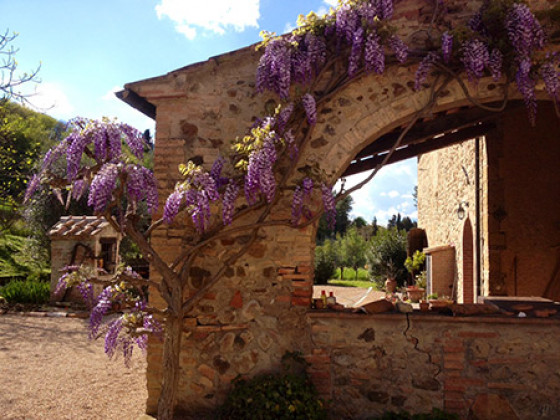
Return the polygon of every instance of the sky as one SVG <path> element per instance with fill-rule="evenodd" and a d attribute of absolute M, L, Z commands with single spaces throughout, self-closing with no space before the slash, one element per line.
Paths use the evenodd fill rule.
<path fill-rule="evenodd" d="M 127 83 L 161 75 L 171 71 L 260 41 L 259 32 L 263 30 L 279 33 L 284 33 L 294 28 L 298 15 L 313 11 L 324 14 L 337 0 L 52 0 L 0 0 L 0 30 L 19 33 L 12 46 L 18 50 L 16 56 L 19 71 L 28 72 L 40 66 L 39 77 L 40 83 L 26 87 L 34 92 L 31 102 L 41 111 L 63 121 L 78 116 L 90 118 L 115 117 L 141 130 L 149 129 L 153 132 L 154 122 L 115 97 L 114 92 L 120 90 Z M 353 195 L 354 203 L 352 217 L 362 217 L 369 222 L 375 217 L 381 225 L 397 212 L 415 219 L 417 215 L 412 196 L 413 189 L 417 182 L 416 159 L 384 167 L 369 184 Z M 347 187 L 356 181 L 357 175 L 347 180 Z"/>

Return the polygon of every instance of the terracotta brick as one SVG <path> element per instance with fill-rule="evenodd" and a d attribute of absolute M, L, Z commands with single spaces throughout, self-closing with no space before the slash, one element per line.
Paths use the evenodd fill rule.
<path fill-rule="evenodd" d="M 295 306 L 305 306 L 309 307 L 311 306 L 311 302 L 310 298 L 300 297 L 292 297 L 291 303 Z"/>
<path fill-rule="evenodd" d="M 331 357 L 325 354 L 316 354 L 314 355 L 308 355 L 304 357 L 307 362 L 313 365 L 322 364 L 329 364 L 331 361 Z"/>
<path fill-rule="evenodd" d="M 230 306 L 234 308 L 239 309 L 243 307 L 243 299 L 240 291 L 236 291 L 230 302 Z"/>

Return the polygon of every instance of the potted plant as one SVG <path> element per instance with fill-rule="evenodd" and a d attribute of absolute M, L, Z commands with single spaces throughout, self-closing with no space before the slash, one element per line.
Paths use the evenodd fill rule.
<path fill-rule="evenodd" d="M 409 299 L 413 302 L 419 302 L 422 297 L 424 296 L 426 284 L 426 271 L 423 270 L 425 259 L 425 254 L 422 252 L 417 250 L 412 257 L 409 256 L 405 261 L 404 265 L 414 280 L 414 284 L 407 287 L 407 292 Z"/>
<path fill-rule="evenodd" d="M 394 293 L 397 288 L 397 278 L 399 270 L 393 262 L 390 260 L 386 262 L 386 275 L 385 288 L 387 293 Z"/>

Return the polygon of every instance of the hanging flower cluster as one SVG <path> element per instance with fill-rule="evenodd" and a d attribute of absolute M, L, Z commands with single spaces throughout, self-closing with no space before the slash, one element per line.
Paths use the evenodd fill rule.
<path fill-rule="evenodd" d="M 25 199 L 29 200 L 39 187 L 42 181 L 47 182 L 56 181 L 65 185 L 73 199 L 79 199 L 89 188 L 88 203 L 98 213 L 102 213 L 115 198 L 115 191 L 120 187 L 126 187 L 130 203 L 135 204 L 144 200 L 151 214 L 156 212 L 158 205 L 157 186 L 152 172 L 138 163 L 144 155 L 145 140 L 139 131 L 126 124 L 106 120 L 100 121 L 77 118 L 69 122 L 71 133 L 60 143 L 46 153 L 39 172 L 28 184 Z M 63 180 L 56 176 L 56 165 L 64 156 L 66 160 L 66 175 Z M 58 194 L 62 197 L 58 188 Z"/>
<path fill-rule="evenodd" d="M 196 228 L 200 231 L 204 231 L 211 217 L 210 203 L 219 199 L 218 186 L 216 180 L 200 166 L 190 161 L 185 165 L 180 165 L 179 169 L 184 179 L 182 182 L 178 183 L 174 191 L 168 198 L 164 208 L 163 219 L 170 224 L 182 208 L 185 208 L 190 215 Z"/>
<path fill-rule="evenodd" d="M 164 208 L 163 219 L 170 224 L 183 209 L 190 215 L 197 230 L 202 233 L 207 229 L 211 220 L 211 204 L 219 201 L 222 205 L 222 218 L 225 225 L 232 224 L 237 198 L 243 184 L 245 199 L 250 205 L 256 204 L 261 197 L 268 203 L 272 202 L 276 194 L 276 181 L 274 173 L 274 166 L 278 158 L 278 152 L 285 147 L 293 158 L 297 155 L 297 146 L 291 130 L 286 130 L 295 105 L 291 103 L 283 107 L 279 106 L 273 116 L 256 121 L 248 134 L 242 138 L 235 141 L 232 147 L 233 151 L 232 162 L 233 169 L 238 174 L 231 177 L 222 176 L 227 160 L 220 156 L 213 164 L 209 172 L 191 162 L 186 165 L 181 165 L 180 170 L 184 179 L 176 185 L 174 192 L 169 196 Z M 310 95 L 309 117 L 313 119 L 314 101 Z"/>
<path fill-rule="evenodd" d="M 247 136 L 237 140 L 233 146 L 233 151 L 238 157 L 235 165 L 236 169 L 240 169 L 244 174 L 244 191 L 247 202 L 251 205 L 256 203 L 260 195 L 264 196 L 265 200 L 271 204 L 276 192 L 276 182 L 274 174 L 274 166 L 278 157 L 277 150 L 286 144 L 284 140 L 276 129 L 277 125 L 277 117 L 268 117 L 261 121 L 257 121 L 255 125 Z"/>
<path fill-rule="evenodd" d="M 516 82 L 517 88 L 524 99 L 531 123 L 535 121 L 537 107 L 535 89 L 539 75 L 544 82 L 547 91 L 556 101 L 560 76 L 557 58 L 550 53 L 544 61 L 536 58 L 545 45 L 545 34 L 542 27 L 525 2 L 515 1 L 485 1 L 468 23 L 467 28 L 457 28 L 453 31 L 443 33 L 441 39 L 441 51 L 431 51 L 422 60 L 417 70 L 415 85 L 416 89 L 420 89 L 435 63 L 441 62 L 452 67 L 463 68 L 469 80 L 473 83 L 488 74 L 497 82 L 504 75 Z"/>
<path fill-rule="evenodd" d="M 128 281 L 132 279 L 141 279 L 140 275 L 135 272 L 129 267 L 121 267 L 117 270 L 115 283 L 104 288 L 97 298 L 94 297 L 92 281 L 97 277 L 96 269 L 85 266 L 68 266 L 63 269 L 64 274 L 58 280 L 55 290 L 55 296 L 60 296 L 67 288 L 75 287 L 79 290 L 86 305 L 91 310 L 89 324 L 90 330 L 89 334 L 92 339 L 97 337 L 103 327 L 105 335 L 105 352 L 111 358 L 119 348 L 124 356 L 125 363 L 128 365 L 131 359 L 134 343 L 144 352 L 146 349 L 148 332 L 161 337 L 162 327 L 146 309 L 146 303 L 138 293 L 136 288 Z M 122 315 L 103 326 L 104 317 L 110 313 L 114 303 L 119 303 L 123 311 Z"/>
<path fill-rule="evenodd" d="M 353 0 L 342 3 L 323 18 L 312 12 L 305 17 L 301 15 L 298 21 L 298 28 L 289 34 L 281 37 L 276 37 L 270 33 L 263 33 L 265 49 L 257 69 L 257 91 L 271 90 L 284 99 L 290 98 L 290 85 L 297 83 L 304 85 L 310 82 L 325 64 L 329 49 L 329 45 L 333 45 L 337 54 L 348 48 L 348 75 L 353 78 L 362 67 L 368 72 L 373 71 L 382 74 L 385 64 L 385 44 L 393 51 L 397 60 L 402 63 L 406 61 L 408 56 L 408 47 L 385 22 L 393 16 L 393 0 Z"/>

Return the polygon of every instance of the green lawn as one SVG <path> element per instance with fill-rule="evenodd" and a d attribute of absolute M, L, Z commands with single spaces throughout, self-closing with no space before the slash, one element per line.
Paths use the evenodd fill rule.
<path fill-rule="evenodd" d="M 363 288 L 376 287 L 376 283 L 371 281 L 370 280 L 368 271 L 362 268 L 358 269 L 358 277 L 356 280 L 356 273 L 354 269 L 345 266 L 343 273 L 343 277 L 344 278 L 340 279 L 340 269 L 336 270 L 333 278 L 328 281 L 328 284 L 332 285 L 348 287 L 359 287 Z"/>
<path fill-rule="evenodd" d="M 358 280 L 348 280 L 332 279 L 328 281 L 328 284 L 333 286 L 352 287 L 368 288 L 372 287 L 376 288 L 376 283 L 370 281 Z"/>

